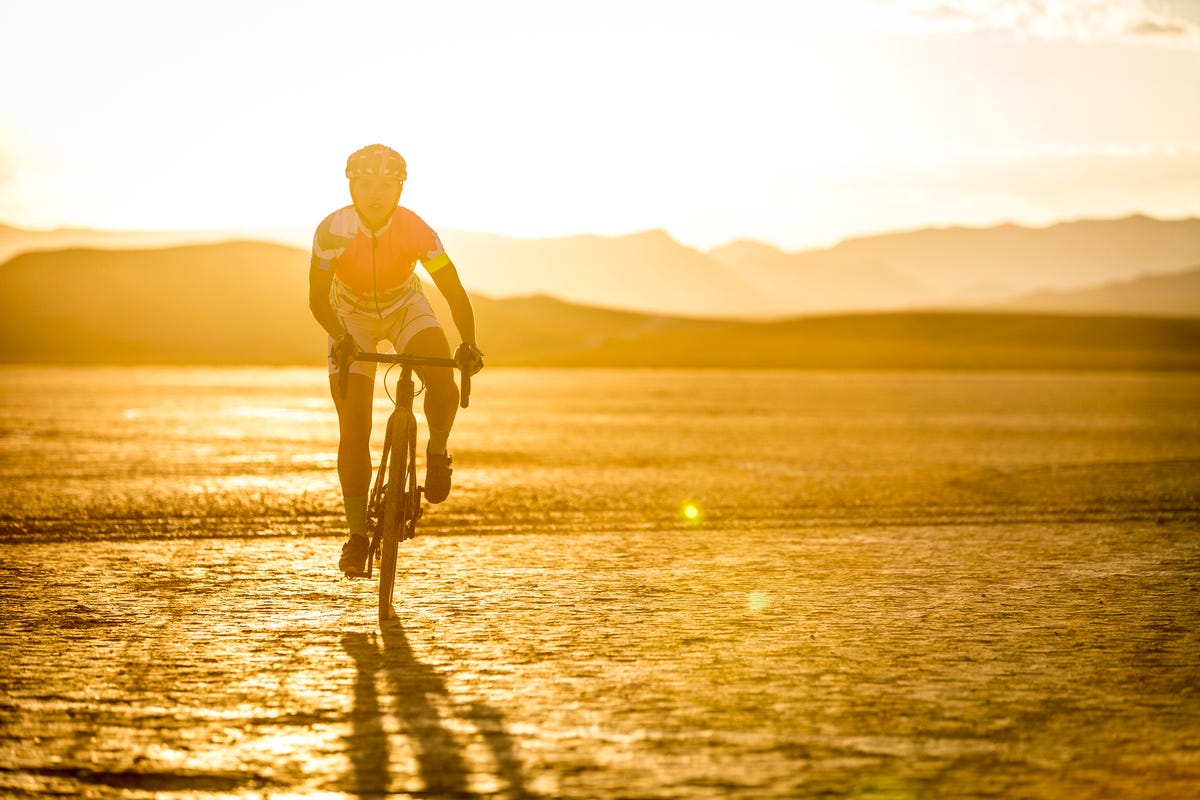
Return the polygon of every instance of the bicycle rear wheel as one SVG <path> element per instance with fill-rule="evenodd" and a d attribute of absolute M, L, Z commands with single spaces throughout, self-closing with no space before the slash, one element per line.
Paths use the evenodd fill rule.
<path fill-rule="evenodd" d="M 413 505 L 409 497 L 409 489 L 415 482 L 412 466 L 415 456 L 415 419 L 411 413 L 397 412 L 389 427 L 390 447 L 387 483 L 385 489 L 380 552 L 379 599 L 379 620 L 383 622 L 396 617 L 392 603 L 398 555 L 398 545 L 411 527 L 410 518 L 413 513 Z"/>

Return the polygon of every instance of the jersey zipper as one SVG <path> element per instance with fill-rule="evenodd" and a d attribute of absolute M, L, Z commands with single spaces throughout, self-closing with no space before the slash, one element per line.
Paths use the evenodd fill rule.
<path fill-rule="evenodd" d="M 372 267 L 373 293 L 377 314 L 381 321 L 383 317 L 378 298 L 377 270 L 376 263 L 376 254 L 378 243 L 376 232 L 372 229 L 371 233 L 372 247 Z"/>

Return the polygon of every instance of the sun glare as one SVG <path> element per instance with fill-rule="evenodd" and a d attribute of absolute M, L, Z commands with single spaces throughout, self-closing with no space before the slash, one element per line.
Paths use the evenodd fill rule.
<path fill-rule="evenodd" d="M 1147 33 L 1122 50 L 994 34 L 994 14 L 960 14 L 965 30 L 937 35 L 911 5 L 860 0 L 831 3 L 610 2 L 603 5 L 520 0 L 510 4 L 408 4 L 363 0 L 353 4 L 370 26 L 330 26 L 323 5 L 228 4 L 182 16 L 173 4 L 131 0 L 117 5 L 74 3 L 69 27 L 61 25 L 59 3 L 13 2 L 0 26 L 0 72 L 27 76 L 8 87 L 0 138 L 0 220 L 35 226 L 73 225 L 146 230 L 308 227 L 346 199 L 339 163 L 364 143 L 383 141 L 403 152 L 412 169 L 404 200 L 437 227 L 531 237 L 666 230 L 685 244 L 707 249 L 735 238 L 760 238 L 789 248 L 831 244 L 848 234 L 931 224 L 1052 216 L 1105 204 L 1193 214 L 1196 123 L 1192 50 L 1151 51 Z M 1085 191 L 1067 197 L 1040 165 L 988 156 L 996 147 L 1036 154 L 1058 144 L 1098 147 L 1139 143 L 1181 150 L 1164 184 L 1161 160 L 1129 159 L 1107 195 Z M 376 82 L 332 69 L 312 52 L 354 52 L 354 75 L 404 75 L 403 102 L 382 102 Z M 952 159 L 978 155 L 1009 178 L 1002 191 Z M 472 59 L 444 59 L 444 36 L 412 36 L 397 50 L 395 30 L 441 31 Z M 1186 27 L 1177 44 L 1194 46 L 1200 27 Z M 1097 107 L 1092 84 L 1111 94 Z"/>

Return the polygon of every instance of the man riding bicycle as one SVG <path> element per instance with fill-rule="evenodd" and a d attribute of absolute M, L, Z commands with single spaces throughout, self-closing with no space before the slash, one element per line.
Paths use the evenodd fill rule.
<path fill-rule="evenodd" d="M 357 359 L 349 363 L 345 394 L 339 391 L 339 371 L 359 351 L 377 352 L 379 342 L 388 340 L 398 353 L 450 358 L 449 343 L 423 292 L 414 268 L 419 260 L 445 298 L 462 341 L 454 357 L 472 375 L 484 366 L 477 346 L 473 307 L 455 268 L 436 233 L 412 211 L 398 205 L 406 177 L 406 163 L 397 151 L 376 143 L 352 153 L 345 164 L 352 204 L 329 214 L 315 230 L 309 274 L 309 306 L 314 317 L 329 335 L 327 346 L 330 386 L 339 422 L 338 472 L 350 536 L 343 546 L 339 571 L 361 573 L 368 555 L 367 504 L 372 467 L 370 450 L 375 364 Z M 419 374 L 426 388 L 424 406 L 429 435 L 424 495 L 432 504 L 444 501 L 450 492 L 452 469 L 447 444 L 458 406 L 459 392 L 450 367 L 422 367 Z"/>

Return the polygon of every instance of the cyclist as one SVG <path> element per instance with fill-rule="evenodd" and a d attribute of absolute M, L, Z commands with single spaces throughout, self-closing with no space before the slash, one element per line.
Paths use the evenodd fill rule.
<path fill-rule="evenodd" d="M 414 268 L 419 260 L 447 301 L 462 341 L 454 357 L 472 374 L 483 367 L 482 355 L 476 346 L 475 314 L 455 268 L 436 233 L 415 213 L 398 205 L 407 175 L 405 160 L 394 149 L 375 143 L 350 154 L 345 169 L 352 203 L 328 215 L 315 230 L 309 274 L 309 308 L 326 333 L 330 386 L 339 422 L 338 472 L 350 536 L 342 549 L 339 571 L 361 573 L 368 555 L 367 500 L 372 470 L 369 444 L 372 421 L 375 363 L 357 360 L 349 364 L 345 397 L 338 390 L 340 363 L 360 350 L 376 352 L 379 342 L 389 341 L 396 352 L 450 358 L 449 343 L 424 294 Z M 424 409 L 429 430 L 424 495 L 432 504 L 444 501 L 450 492 L 452 469 L 447 444 L 460 398 L 451 368 L 420 368 L 425 390 Z"/>

